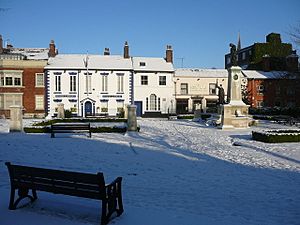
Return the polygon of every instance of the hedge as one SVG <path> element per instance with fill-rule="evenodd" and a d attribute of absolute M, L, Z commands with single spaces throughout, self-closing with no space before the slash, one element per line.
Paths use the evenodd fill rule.
<path fill-rule="evenodd" d="M 125 127 L 91 127 L 91 132 L 94 133 L 125 133 L 127 130 L 127 128 Z M 51 132 L 50 127 L 46 127 L 46 126 L 44 127 L 24 127 L 24 129 L 23 129 L 25 133 L 49 133 Z M 139 129 L 138 130 L 139 132 Z"/>
<path fill-rule="evenodd" d="M 262 131 L 252 131 L 252 138 L 255 140 L 269 143 L 273 143 L 292 142 L 300 142 L 300 130 L 264 130 Z"/>
<path fill-rule="evenodd" d="M 33 124 L 33 126 L 44 126 L 51 125 L 57 123 L 65 123 L 82 122 L 127 122 L 127 119 L 117 118 L 108 118 L 90 119 L 86 118 L 82 119 L 83 118 L 77 119 L 72 118 L 70 119 L 55 119 L 47 121 L 44 121 Z"/>

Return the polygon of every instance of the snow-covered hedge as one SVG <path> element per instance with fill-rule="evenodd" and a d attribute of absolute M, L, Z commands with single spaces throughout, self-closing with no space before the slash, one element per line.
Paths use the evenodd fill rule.
<path fill-rule="evenodd" d="M 291 142 L 300 142 L 300 130 L 291 130 L 281 129 L 279 130 L 270 130 L 256 131 L 252 131 L 252 137 L 254 140 L 271 143 Z"/>

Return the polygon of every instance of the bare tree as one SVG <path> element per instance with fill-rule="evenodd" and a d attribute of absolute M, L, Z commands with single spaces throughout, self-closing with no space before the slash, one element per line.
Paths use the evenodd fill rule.
<path fill-rule="evenodd" d="M 290 27 L 290 31 L 288 32 L 288 36 L 289 35 L 291 39 L 298 48 L 300 48 L 300 20 L 297 25 L 293 26 Z"/>

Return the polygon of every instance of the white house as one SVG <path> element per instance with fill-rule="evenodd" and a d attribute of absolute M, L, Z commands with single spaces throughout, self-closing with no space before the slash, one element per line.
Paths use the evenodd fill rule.
<path fill-rule="evenodd" d="M 124 109 L 125 104 L 132 104 L 132 63 L 129 56 L 110 56 L 107 48 L 104 55 L 61 54 L 49 59 L 48 64 L 45 68 L 47 79 L 47 111 L 49 115 L 54 116 L 57 114 L 58 103 L 63 103 L 66 110 L 70 110 L 74 116 L 80 116 L 85 117 L 91 115 L 116 115 L 122 109 Z"/>
<path fill-rule="evenodd" d="M 133 68 L 133 81 L 134 103 L 137 107 L 137 116 L 159 116 L 173 112 L 175 109 L 175 98 L 173 76 L 174 76 L 173 59 L 173 54 L 171 46 L 167 46 L 166 54 L 166 58 L 133 57 L 132 56 Z"/>
<path fill-rule="evenodd" d="M 216 110 L 216 105 L 218 101 L 218 87 L 223 87 L 225 94 L 227 93 L 228 75 L 228 71 L 225 69 L 194 69 L 186 68 L 184 69 L 176 69 L 174 79 L 175 87 L 176 109 L 176 114 L 185 113 L 191 113 L 198 107 L 204 112 L 208 111 L 212 111 Z"/>
<path fill-rule="evenodd" d="M 166 54 L 166 58 L 129 57 L 129 45 L 125 41 L 124 52 L 124 56 L 113 56 L 109 54 L 109 49 L 105 49 L 104 55 L 59 54 L 49 59 L 48 64 L 45 68 L 45 72 L 47 76 L 47 111 L 49 115 L 53 116 L 57 115 L 58 104 L 63 103 L 66 110 L 70 110 L 74 116 L 79 116 L 110 115 L 115 116 L 120 110 L 125 109 L 126 104 L 135 104 L 137 107 L 137 116 L 157 116 L 171 112 L 175 110 L 174 84 L 173 80 L 174 72 L 172 61 L 173 61 L 173 52 L 171 46 L 167 46 Z"/>

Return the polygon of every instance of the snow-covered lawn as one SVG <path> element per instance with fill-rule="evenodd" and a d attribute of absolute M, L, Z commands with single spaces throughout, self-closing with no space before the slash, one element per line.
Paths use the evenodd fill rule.
<path fill-rule="evenodd" d="M 75 171 L 95 173 L 99 171 L 103 172 L 108 183 L 118 176 L 123 176 L 123 189 L 124 213 L 110 222 L 116 225 L 218 225 L 242 225 L 288 224 L 293 225 L 300 224 L 300 143 L 267 144 L 251 140 L 251 130 L 257 130 L 273 128 L 280 128 L 280 125 L 265 123 L 247 130 L 222 131 L 197 122 L 188 121 L 151 119 L 142 119 L 138 121 L 142 132 L 121 134 L 113 133 L 101 133 L 93 134 L 91 139 L 85 135 L 57 134 L 55 138 L 50 138 L 50 134 L 0 133 L 0 225 L 58 225 L 63 224 L 69 225 L 100 224 L 100 201 L 38 192 L 39 199 L 35 203 L 14 211 L 8 211 L 10 187 L 7 169 L 4 164 L 7 160 L 16 164 Z"/>

